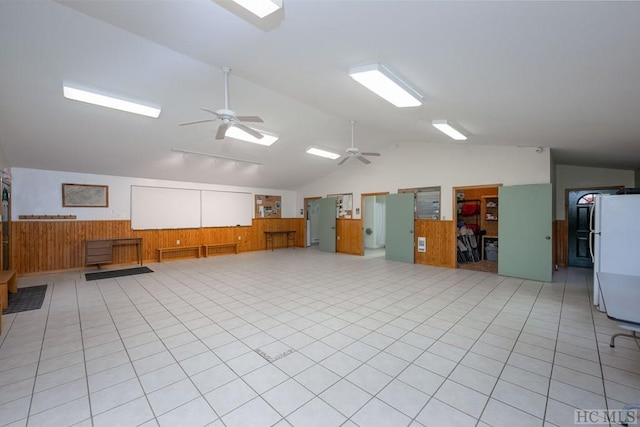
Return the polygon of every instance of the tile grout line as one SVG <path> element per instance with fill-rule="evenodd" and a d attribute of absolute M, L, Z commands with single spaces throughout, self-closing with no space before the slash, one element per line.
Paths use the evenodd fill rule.
<path fill-rule="evenodd" d="M 42 359 L 42 353 L 44 349 L 44 343 L 48 327 L 49 317 L 51 313 L 51 306 L 53 303 L 53 297 L 55 286 L 55 282 L 53 282 L 51 288 L 51 292 L 49 298 L 49 303 L 47 307 L 47 314 L 44 327 L 42 334 L 42 343 L 40 349 L 40 356 L 39 356 L 34 377 L 34 382 L 32 390 L 31 397 L 28 409 L 27 414 L 26 420 L 28 425 L 29 420 L 31 417 L 31 410 L 33 403 L 33 399 L 36 394 L 35 390 L 36 388 L 38 373 Z"/>

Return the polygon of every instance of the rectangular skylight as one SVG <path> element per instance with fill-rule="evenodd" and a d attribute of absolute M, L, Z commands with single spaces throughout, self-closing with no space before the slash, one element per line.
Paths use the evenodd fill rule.
<path fill-rule="evenodd" d="M 233 0 L 234 2 L 243 7 L 260 18 L 263 18 L 268 15 L 276 11 L 282 7 L 282 0 Z"/>
<path fill-rule="evenodd" d="M 235 126 L 230 126 L 226 131 L 225 136 L 261 145 L 270 146 L 278 140 L 278 136 L 269 134 L 259 130 L 253 129 L 255 130 L 263 135 L 263 137 L 259 139 L 245 132 L 241 129 Z"/>
<path fill-rule="evenodd" d="M 384 64 L 376 63 L 350 69 L 349 75 L 364 86 L 389 102 L 398 107 L 409 107 L 422 105 L 423 98 L 420 94 L 383 65 Z"/>
<path fill-rule="evenodd" d="M 340 154 L 333 152 L 321 149 L 314 147 L 310 147 L 306 149 L 306 153 L 334 160 L 340 157 Z"/>
<path fill-rule="evenodd" d="M 453 139 L 460 141 L 468 139 L 463 133 L 456 129 L 450 124 L 449 124 L 447 120 L 433 120 L 432 123 L 433 126 Z"/>
<path fill-rule="evenodd" d="M 63 90 L 64 97 L 69 99 L 96 105 L 109 108 L 132 113 L 154 118 L 158 118 L 160 114 L 161 109 L 132 102 L 76 88 L 64 85 Z"/>

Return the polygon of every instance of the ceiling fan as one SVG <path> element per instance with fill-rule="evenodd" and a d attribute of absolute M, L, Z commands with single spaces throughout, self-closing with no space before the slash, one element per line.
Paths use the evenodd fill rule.
<path fill-rule="evenodd" d="M 201 107 L 201 110 L 205 111 L 214 115 L 217 118 L 180 123 L 180 126 L 188 125 L 207 122 L 212 122 L 218 120 L 222 121 L 218 128 L 215 139 L 219 140 L 224 139 L 226 132 L 231 126 L 235 126 L 250 135 L 258 139 L 263 138 L 263 134 L 243 124 L 242 122 L 251 122 L 262 123 L 263 121 L 259 116 L 238 116 L 229 108 L 229 90 L 228 79 L 231 69 L 228 67 L 223 67 L 225 87 L 225 103 L 223 109 L 214 110 Z"/>
<path fill-rule="evenodd" d="M 350 121 L 351 127 L 351 147 L 346 149 L 347 156 L 344 157 L 337 165 L 341 165 L 344 163 L 350 158 L 354 157 L 359 160 L 365 164 L 369 164 L 372 162 L 363 156 L 380 156 L 380 153 L 374 152 L 360 152 L 360 150 L 354 146 L 354 133 L 355 121 Z"/>

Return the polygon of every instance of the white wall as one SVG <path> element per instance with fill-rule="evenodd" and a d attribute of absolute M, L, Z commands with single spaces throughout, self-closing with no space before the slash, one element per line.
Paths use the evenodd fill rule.
<path fill-rule="evenodd" d="M 565 220 L 565 189 L 590 188 L 616 186 L 634 187 L 634 170 L 628 170 L 597 168 L 564 165 L 556 165 L 555 178 L 556 215 L 555 220 Z"/>
<path fill-rule="evenodd" d="M 270 189 L 218 185 L 173 181 L 66 172 L 19 168 L 12 168 L 12 220 L 18 220 L 18 215 L 76 215 L 78 220 L 101 220 L 130 219 L 131 211 L 131 185 L 210 190 L 248 192 L 255 194 L 282 195 L 282 217 L 296 218 L 296 192 Z M 62 207 L 62 183 L 109 185 L 109 208 L 74 208 Z"/>
<path fill-rule="evenodd" d="M 515 185 L 551 183 L 551 165 L 549 150 L 545 149 L 539 154 L 535 148 L 501 147 L 495 146 L 480 146 L 469 143 L 434 144 L 422 143 L 401 143 L 388 150 L 381 152 L 382 156 L 373 158 L 371 165 L 365 165 L 357 161 L 351 160 L 336 169 L 335 173 L 298 189 L 298 203 L 300 207 L 304 197 L 323 197 L 328 194 L 345 193 L 354 193 L 354 211 L 361 206 L 361 193 L 385 192 L 396 193 L 399 188 L 430 187 L 441 186 L 441 205 L 442 219 L 451 220 L 453 215 L 453 187 L 496 184 Z"/>

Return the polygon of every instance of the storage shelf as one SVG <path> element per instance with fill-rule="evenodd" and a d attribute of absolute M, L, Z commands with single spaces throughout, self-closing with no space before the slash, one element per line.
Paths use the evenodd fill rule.
<path fill-rule="evenodd" d="M 487 195 L 485 196 L 481 196 L 482 202 L 482 214 L 481 218 L 482 224 L 482 228 L 487 231 L 488 235 L 495 235 L 490 238 L 497 238 L 499 219 L 499 199 L 497 195 Z M 484 253 L 483 258 L 484 260 Z"/>

